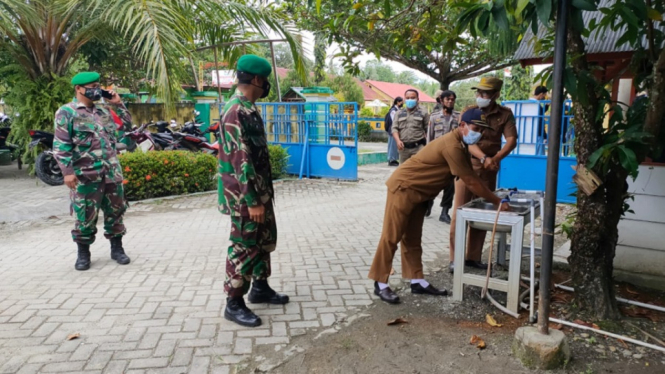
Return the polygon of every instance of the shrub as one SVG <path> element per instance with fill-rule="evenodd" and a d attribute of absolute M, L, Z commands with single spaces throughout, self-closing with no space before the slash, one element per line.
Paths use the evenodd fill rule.
<path fill-rule="evenodd" d="M 269 153 L 271 168 L 272 175 L 273 179 L 279 179 L 286 175 L 286 170 L 288 166 L 288 161 L 289 155 L 286 149 L 279 145 L 269 145 Z"/>
<path fill-rule="evenodd" d="M 371 141 L 371 135 L 372 129 L 371 125 L 364 121 L 359 121 L 358 124 L 358 135 L 359 141 L 367 142 Z"/>
<path fill-rule="evenodd" d="M 213 190 L 216 186 L 217 158 L 210 154 L 181 151 L 151 151 L 145 153 L 139 151 L 131 153 L 126 153 L 118 156 L 123 170 L 125 194 L 128 200 L 132 201 L 150 198 L 185 194 Z"/>

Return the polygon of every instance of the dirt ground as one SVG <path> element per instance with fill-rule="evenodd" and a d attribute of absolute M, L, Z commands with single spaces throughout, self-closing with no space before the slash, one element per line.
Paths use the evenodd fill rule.
<path fill-rule="evenodd" d="M 523 312 L 520 320 L 504 315 L 490 304 L 480 300 L 479 289 L 470 287 L 465 290 L 465 302 L 455 304 L 448 298 L 417 295 L 411 295 L 408 283 L 404 283 L 399 293 L 403 303 L 396 305 L 377 302 L 364 311 L 356 321 L 339 325 L 314 339 L 309 334 L 298 339 L 289 347 L 277 352 L 273 349 L 262 351 L 259 360 L 239 367 L 239 373 L 256 373 L 265 372 L 278 374 L 333 373 L 414 373 L 538 373 L 523 367 L 512 355 L 511 348 L 515 329 L 526 324 L 527 313 Z M 665 373 L 665 354 L 641 348 L 602 336 L 564 328 L 573 356 L 566 368 L 552 373 L 632 373 Z M 632 318 L 628 321 L 660 337 L 665 336 L 663 317 L 651 314 L 646 318 Z M 564 296 L 555 291 L 554 313 L 567 312 L 572 321 L 578 316 L 570 314 L 571 305 Z M 439 286 L 452 284 L 451 274 L 440 271 L 428 276 L 432 283 Z M 631 291 L 640 294 L 641 299 L 663 305 L 663 294 L 646 295 L 632 286 Z M 486 348 L 481 350 L 468 343 L 474 334 L 486 342 Z M 502 327 L 491 327 L 485 321 L 486 314 L 491 314 Z M 388 326 L 386 322 L 402 317 L 409 323 Z M 567 274 L 556 274 L 560 280 Z M 494 296 L 500 300 L 500 292 Z"/>

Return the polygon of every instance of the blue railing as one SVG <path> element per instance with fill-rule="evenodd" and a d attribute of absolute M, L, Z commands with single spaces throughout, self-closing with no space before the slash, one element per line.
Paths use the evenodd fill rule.
<path fill-rule="evenodd" d="M 263 118 L 269 142 L 273 144 L 279 144 L 286 148 L 290 156 L 289 166 L 287 172 L 295 175 L 357 180 L 357 144 L 358 140 L 357 125 L 357 103 L 341 103 L 307 102 L 305 103 L 260 103 L 256 104 Z"/>
<path fill-rule="evenodd" d="M 526 100 L 524 101 L 505 101 L 501 104 L 512 109 L 514 114 L 518 131 L 518 143 L 516 148 L 512 154 L 525 155 L 545 156 L 549 150 L 548 145 L 548 134 L 550 126 L 550 117 L 549 110 L 552 102 L 548 100 L 536 101 L 538 100 Z M 561 136 L 560 142 L 561 146 L 561 156 L 566 157 L 571 157 L 573 152 L 574 136 L 574 123 L 572 111 L 572 103 L 569 99 L 564 102 L 564 115 L 562 119 Z"/>
<path fill-rule="evenodd" d="M 502 104 L 512 109 L 515 117 L 518 133 L 518 141 L 517 146 L 513 152 L 501 162 L 501 167 L 498 178 L 498 188 L 511 188 L 515 187 L 525 190 L 545 190 L 547 153 L 551 151 L 548 147 L 547 135 L 550 125 L 550 116 L 548 111 L 544 110 L 546 105 L 551 105 L 550 101 L 525 100 L 527 101 L 506 101 Z M 571 179 L 575 172 L 571 167 L 576 165 L 573 148 L 574 138 L 574 119 L 572 113 L 572 102 L 567 100 L 564 104 L 564 115 L 562 121 L 557 197 L 557 202 L 574 203 L 577 199 L 573 196 L 577 188 Z"/>

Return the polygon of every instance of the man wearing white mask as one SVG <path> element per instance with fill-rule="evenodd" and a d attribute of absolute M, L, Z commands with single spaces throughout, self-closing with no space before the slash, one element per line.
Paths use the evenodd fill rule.
<path fill-rule="evenodd" d="M 487 188 L 492 191 L 496 190 L 497 176 L 501 160 L 510 154 L 517 144 L 518 135 L 514 115 L 510 109 L 495 102 L 499 98 L 503 80 L 493 77 L 483 77 L 478 85 L 471 89 L 476 90 L 476 102 L 492 131 L 485 131 L 477 144 L 469 147 L 473 169 L 476 174 L 484 183 Z M 455 193 L 452 218 L 450 228 L 450 260 L 449 271 L 453 272 L 456 214 L 457 208 L 478 197 L 464 181 L 458 179 L 455 183 Z M 486 232 L 481 230 L 470 228 L 468 236 L 465 266 L 482 269 L 486 269 L 488 265 L 481 262 L 481 258 Z M 505 143 L 502 148 L 502 136 L 505 137 Z"/>
<path fill-rule="evenodd" d="M 417 90 L 410 89 L 405 91 L 405 109 L 401 109 L 394 117 L 392 125 L 392 135 L 396 142 L 399 153 L 399 161 L 401 165 L 424 147 L 428 143 L 426 139 L 429 121 L 429 115 L 426 110 L 419 106 L 419 95 Z"/>
<path fill-rule="evenodd" d="M 422 260 L 422 230 L 428 201 L 436 197 L 443 188 L 450 185 L 454 177 L 461 179 L 469 190 L 498 206 L 502 200 L 491 192 L 473 170 L 467 145 L 475 144 L 481 137 L 482 133 L 494 131 L 484 122 L 481 110 L 474 108 L 462 114 L 459 127 L 431 142 L 397 169 L 386 182 L 388 191 L 382 232 L 368 277 L 374 281 L 374 293 L 384 301 L 393 304 L 399 303 L 399 298 L 387 284 L 398 242 L 401 242 L 402 276 L 411 280 L 411 293 L 439 296 L 447 295 L 446 289 L 437 289 L 424 279 Z M 508 210 L 508 205 L 502 203 L 501 210 Z"/>

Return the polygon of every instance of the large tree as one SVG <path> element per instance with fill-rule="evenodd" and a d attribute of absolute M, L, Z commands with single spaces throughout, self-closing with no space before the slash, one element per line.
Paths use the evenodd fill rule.
<path fill-rule="evenodd" d="M 628 208 L 627 176 L 637 177 L 639 163 L 649 155 L 656 156 L 661 150 L 663 142 L 657 140 L 665 127 L 665 51 L 662 47 L 665 39 L 662 31 L 662 15 L 665 10 L 665 3 L 648 0 L 576 0 L 571 2 L 569 13 L 570 20 L 567 32 L 568 58 L 564 79 L 566 92 L 572 97 L 575 129 L 575 148 L 578 165 L 583 165 L 597 174 L 602 183 L 596 191 L 588 195 L 580 189 L 577 194 L 577 214 L 571 237 L 571 255 L 569 259 L 577 304 L 599 319 L 614 319 L 620 316 L 616 302 L 613 281 L 613 263 L 618 237 L 618 222 Z M 603 74 L 604 68 L 587 61 L 585 38 L 602 38 L 603 32 L 609 29 L 616 31 L 622 30 L 622 36 L 617 40 L 616 47 L 628 45 L 635 51 L 630 67 L 635 77 L 634 82 L 639 90 L 647 90 L 648 97 L 634 103 L 625 111 L 617 102 L 613 101 L 607 87 L 611 80 L 620 79 L 620 75 Z M 459 21 L 459 25 L 471 27 L 475 32 L 488 32 L 487 24 L 478 21 L 497 9 L 510 9 L 516 22 L 530 24 L 535 35 L 540 27 L 549 33 L 534 45 L 537 51 L 551 56 L 555 0 L 546 0 L 531 2 L 523 0 L 501 0 L 479 4 L 460 1 L 466 9 Z M 591 22 L 585 28 L 582 11 L 598 11 L 600 6 L 599 20 Z M 609 115 L 609 126 L 604 129 L 603 122 Z"/>
<path fill-rule="evenodd" d="M 312 30 L 320 30 L 326 33 L 329 42 L 338 42 L 342 51 L 339 55 L 353 74 L 357 76 L 358 68 L 353 60 L 362 52 L 374 53 L 378 58 L 384 58 L 399 62 L 406 66 L 421 72 L 438 81 L 442 89 L 447 89 L 452 82 L 478 76 L 502 67 L 510 66 L 510 56 L 498 50 L 493 53 L 486 53 L 488 47 L 494 40 L 504 35 L 500 32 L 488 37 L 476 37 L 462 33 L 457 29 L 455 21 L 459 10 L 450 7 L 448 1 L 438 0 L 385 1 L 359 2 L 352 0 L 342 0 L 325 2 L 317 1 L 316 10 L 301 1 L 287 0 L 301 27 Z M 489 17 L 507 23 L 506 11 L 501 11 Z"/>

